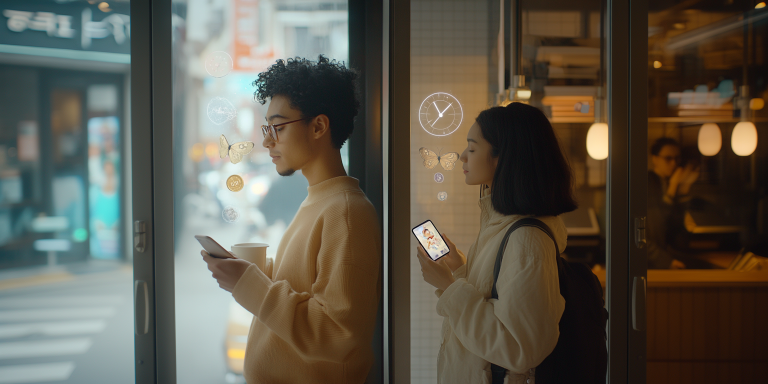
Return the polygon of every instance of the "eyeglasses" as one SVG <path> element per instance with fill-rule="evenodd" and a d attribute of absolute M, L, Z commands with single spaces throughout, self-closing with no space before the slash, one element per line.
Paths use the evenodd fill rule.
<path fill-rule="evenodd" d="M 680 163 L 681 161 L 681 157 L 679 156 L 660 156 L 664 161 L 668 163 L 674 161 L 677 163 Z"/>
<path fill-rule="evenodd" d="M 261 127 L 264 138 L 268 136 L 275 142 L 279 142 L 276 128 L 279 127 L 296 122 L 304 120 L 305 119 L 299 119 L 287 122 L 273 125 L 262 125 Z"/>

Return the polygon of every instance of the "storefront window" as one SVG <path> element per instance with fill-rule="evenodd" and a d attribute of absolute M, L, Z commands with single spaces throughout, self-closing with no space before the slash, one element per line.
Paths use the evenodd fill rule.
<path fill-rule="evenodd" d="M 766 297 L 764 283 L 756 288 L 745 288 L 746 281 L 768 268 L 767 194 L 768 180 L 768 111 L 763 107 L 768 94 L 765 78 L 768 66 L 765 47 L 768 34 L 768 12 L 763 1 L 732 1 L 719 3 L 651 4 L 648 16 L 648 213 L 646 226 L 648 238 L 648 290 L 647 379 L 650 384 L 711 380 L 735 382 L 757 382 L 765 378 L 766 355 L 759 350 L 767 341 L 759 319 L 765 319 Z"/>
<path fill-rule="evenodd" d="M 516 102 L 530 104 L 544 111 L 555 131 L 562 149 L 573 170 L 575 193 L 580 208 L 562 216 L 568 231 L 568 246 L 563 257 L 585 263 L 605 277 L 605 197 L 608 132 L 606 106 L 604 38 L 605 18 L 603 2 L 565 5 L 561 2 L 534 1 L 411 1 L 411 220 L 413 227 L 429 218 L 438 230 L 449 237 L 462 252 L 467 253 L 480 232 L 479 186 L 466 186 L 461 161 L 452 161 L 451 153 L 461 154 L 467 146 L 467 133 L 480 112 L 490 107 Z M 436 383 L 438 353 L 441 349 L 443 317 L 437 314 L 435 289 L 424 281 L 418 259 L 411 257 L 411 383 Z M 589 141 L 594 129 L 598 154 L 590 152 Z M 411 239 L 412 250 L 419 246 L 415 237 Z M 432 157 L 441 159 L 433 164 L 427 162 Z"/>
<path fill-rule="evenodd" d="M 279 59 L 298 57 L 317 60 L 319 54 L 348 64 L 348 14 L 346 1 L 274 1 L 232 0 L 220 2 L 173 2 L 174 165 L 175 235 L 176 332 L 177 372 L 178 382 L 242 382 L 243 360 L 252 315 L 233 300 L 231 295 L 218 287 L 200 256 L 200 246 L 193 235 L 208 235 L 228 249 L 236 243 L 267 243 L 267 257 L 274 258 L 281 237 L 307 194 L 307 180 L 299 173 L 284 178 L 277 174 L 268 152 L 262 145 L 263 136 L 260 127 L 265 121 L 266 106 L 255 101 L 253 83 L 258 74 Z M 242 160 L 237 161 L 238 143 L 254 142 L 253 150 L 241 152 Z M 343 165 L 348 166 L 348 143 L 341 149 Z M 227 184 L 233 178 L 243 180 L 241 185 Z"/>
<path fill-rule="evenodd" d="M 130 11 L 128 2 L 40 1 L 4 1 L 0 9 L 0 157 L 0 382 L 127 383 L 134 382 L 131 251 L 127 240 L 130 167 L 126 157 L 130 129 L 127 85 L 130 77 Z"/>

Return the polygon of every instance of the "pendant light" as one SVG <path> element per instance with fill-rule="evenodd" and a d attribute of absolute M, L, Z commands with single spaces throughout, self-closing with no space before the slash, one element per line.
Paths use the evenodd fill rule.
<path fill-rule="evenodd" d="M 731 138 L 731 147 L 735 154 L 739 156 L 750 156 L 755 150 L 757 146 L 757 131 L 754 123 L 748 120 L 748 116 L 750 111 L 749 92 L 749 87 L 745 85 L 740 87 L 740 95 L 738 103 L 741 108 L 741 120 L 734 128 Z"/>
<path fill-rule="evenodd" d="M 587 134 L 586 144 L 589 156 L 596 160 L 603 160 L 607 158 L 609 153 L 609 126 L 605 123 L 595 122 L 597 123 L 592 124 Z"/>
<path fill-rule="evenodd" d="M 600 60 L 598 76 L 598 82 L 597 93 L 594 102 L 595 109 L 594 111 L 595 121 L 590 127 L 588 131 L 586 141 L 587 151 L 590 157 L 596 160 L 603 160 L 607 158 L 609 154 L 609 127 L 607 123 L 601 122 L 602 114 L 602 104 L 603 100 L 602 95 L 603 63 L 603 24 L 604 12 L 601 6 L 600 23 L 600 42 L 601 46 L 600 55 Z"/>
<path fill-rule="evenodd" d="M 722 146 L 722 136 L 720 128 L 716 123 L 707 123 L 702 125 L 698 134 L 698 148 L 701 154 L 705 156 L 713 156 L 718 154 Z"/>
<path fill-rule="evenodd" d="M 731 139 L 731 145 L 735 154 L 739 156 L 750 156 L 755 150 L 757 146 L 757 131 L 754 123 L 747 121 L 741 121 L 734 128 Z"/>

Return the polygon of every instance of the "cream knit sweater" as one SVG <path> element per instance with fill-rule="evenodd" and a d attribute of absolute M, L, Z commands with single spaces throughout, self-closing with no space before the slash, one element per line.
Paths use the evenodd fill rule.
<path fill-rule="evenodd" d="M 376 211 L 359 187 L 356 179 L 349 177 L 335 177 L 308 188 L 308 196 L 287 229 L 279 245 L 274 266 L 264 273 L 254 265 L 247 269 L 234 288 L 233 295 L 237 302 L 254 315 L 246 348 L 244 373 L 248 383 L 363 383 L 373 362 L 372 341 L 381 289 L 379 275 L 381 260 L 380 232 Z"/>

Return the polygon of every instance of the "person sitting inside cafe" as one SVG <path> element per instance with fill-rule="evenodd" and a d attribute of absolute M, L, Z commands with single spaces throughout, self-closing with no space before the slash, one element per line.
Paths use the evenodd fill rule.
<path fill-rule="evenodd" d="M 667 137 L 663 137 L 656 140 L 650 149 L 651 155 L 652 168 L 648 173 L 648 222 L 646 223 L 648 250 L 648 269 L 685 269 L 687 264 L 680 260 L 686 257 L 673 248 L 674 240 L 684 229 L 684 216 L 686 204 L 690 199 L 690 187 L 699 178 L 700 170 L 693 162 L 681 167 L 681 151 L 680 144 L 674 139 Z"/>

